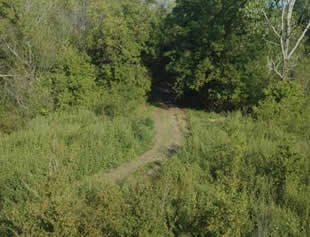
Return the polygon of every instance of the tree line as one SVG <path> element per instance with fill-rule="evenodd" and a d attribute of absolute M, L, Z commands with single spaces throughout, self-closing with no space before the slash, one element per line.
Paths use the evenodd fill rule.
<path fill-rule="evenodd" d="M 148 71 L 142 60 L 142 53 L 150 50 L 146 43 L 149 39 L 156 12 L 150 4 L 138 0 L 130 1 L 69 1 L 55 0 L 46 2 L 34 1 L 0 1 L 0 29 L 1 33 L 0 44 L 0 54 L 1 112 L 14 111 L 15 114 L 32 117 L 38 114 L 47 114 L 54 111 L 74 106 L 101 106 L 113 113 L 118 113 L 123 110 L 129 110 L 138 103 L 143 101 L 151 83 Z"/>
<path fill-rule="evenodd" d="M 2 111 L 11 110 L 7 107 L 30 116 L 39 113 L 48 113 L 57 109 L 79 105 L 90 106 L 102 103 L 104 108 L 110 108 L 111 113 L 118 113 L 126 107 L 131 108 L 143 100 L 153 84 L 160 80 L 165 80 L 178 98 L 194 98 L 197 105 L 213 110 L 247 109 L 256 104 L 263 98 L 263 90 L 269 86 L 272 81 L 294 79 L 296 75 L 295 65 L 305 64 L 308 46 L 302 42 L 309 42 L 309 3 L 305 1 L 232 1 L 226 0 L 202 1 L 176 1 L 175 6 L 154 1 L 75 1 L 53 0 L 45 3 L 38 1 L 2 0 L 0 4 L 0 21 L 1 105 Z M 106 93 L 114 97 L 104 98 Z"/>

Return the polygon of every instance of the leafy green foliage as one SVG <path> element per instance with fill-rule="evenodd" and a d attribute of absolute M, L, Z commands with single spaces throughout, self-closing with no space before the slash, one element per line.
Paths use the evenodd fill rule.
<path fill-rule="evenodd" d="M 142 51 L 146 49 L 145 43 L 149 37 L 151 19 L 147 13 L 151 13 L 145 4 L 141 4 L 140 1 L 135 0 L 133 1 L 122 1 L 118 2 L 112 1 L 107 1 L 103 2 L 97 1 L 93 1 L 90 7 L 90 22 L 91 26 L 88 32 L 88 36 L 86 44 L 87 51 L 91 58 L 93 63 L 97 66 L 97 82 L 113 92 L 117 91 L 118 94 L 124 95 L 127 101 L 132 101 L 141 102 L 150 88 L 150 79 L 148 75 L 147 70 L 143 65 L 141 59 Z"/>
<path fill-rule="evenodd" d="M 10 0 L 1 0 L 0 5 L 0 24 L 1 36 L 0 43 L 1 95 L 0 100 L 19 108 L 24 113 L 35 115 L 39 113 L 46 114 L 53 111 L 74 106 L 92 107 L 99 103 L 110 104 L 117 113 L 127 113 L 144 101 L 146 93 L 150 90 L 150 80 L 147 68 L 143 65 L 141 56 L 146 47 L 146 42 L 149 37 L 150 25 L 153 18 L 147 12 L 151 13 L 148 4 L 137 0 L 133 1 L 101 1 L 93 0 L 86 5 L 81 1 L 76 0 L 70 1 L 54 0 L 50 2 Z M 106 101 L 107 97 L 99 98 L 106 94 L 113 95 L 112 101 L 117 101 L 117 103 Z M 123 106 L 127 102 L 132 106 Z"/>
<path fill-rule="evenodd" d="M 273 120 L 273 122 L 279 125 L 282 129 L 286 129 L 288 131 L 295 131 L 305 135 L 303 136 L 308 136 L 307 129 L 307 120 L 309 120 L 309 106 L 307 106 L 309 102 L 309 98 L 305 96 L 304 91 L 300 84 L 293 82 L 286 82 L 284 81 L 269 87 L 265 92 L 266 98 L 260 102 L 259 106 L 254 109 L 255 116 L 260 120 Z"/>
<path fill-rule="evenodd" d="M 96 96 L 95 80 L 96 80 L 95 70 L 94 66 L 89 63 L 86 56 L 81 55 L 74 51 L 66 48 L 65 58 L 51 69 L 51 72 L 47 73 L 42 77 L 42 83 L 48 84 L 50 93 L 51 93 L 49 97 L 52 98 L 52 103 L 55 108 L 62 108 L 77 106 L 89 106 L 92 101 L 92 97 Z"/>
<path fill-rule="evenodd" d="M 40 97 L 37 90 L 38 82 L 42 74 L 49 73 L 61 59 L 66 57 L 70 47 L 69 42 L 73 29 L 68 26 L 73 23 L 68 18 L 64 17 L 68 10 L 65 6 L 61 11 L 62 4 L 57 0 L 46 2 L 31 1 L 27 2 L 23 1 L 3 0 L 1 3 L 2 14 L 5 16 L 0 20 L 4 26 L 1 30 L 0 51 L 2 56 L 0 61 L 1 69 L 1 74 L 7 75 L 1 78 L 2 90 L 1 99 L 7 101 L 5 102 L 14 104 L 22 110 L 27 112 L 31 111 L 32 103 L 33 98 Z"/>
<path fill-rule="evenodd" d="M 262 94 L 259 88 L 263 88 L 267 78 L 262 69 L 260 57 L 264 55 L 265 45 L 260 37 L 261 30 L 253 31 L 254 22 L 256 22 L 248 12 L 247 1 L 237 1 L 223 0 L 204 2 L 206 1 L 193 1 L 181 0 L 176 2 L 176 6 L 166 21 L 167 35 L 167 40 L 163 47 L 164 55 L 167 59 L 166 68 L 174 85 L 174 88 L 180 96 L 195 92 L 198 95 L 202 105 L 219 110 L 224 109 L 230 109 L 256 103 Z"/>

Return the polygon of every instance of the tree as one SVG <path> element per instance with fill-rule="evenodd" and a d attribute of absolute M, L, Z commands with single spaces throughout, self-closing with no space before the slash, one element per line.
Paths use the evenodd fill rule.
<path fill-rule="evenodd" d="M 289 80 L 291 72 L 294 66 L 292 59 L 295 55 L 297 50 L 300 46 L 307 33 L 310 28 L 310 20 L 307 20 L 306 26 L 304 28 L 300 33 L 298 29 L 297 20 L 293 18 L 295 18 L 294 10 L 296 2 L 296 0 L 281 0 L 279 5 L 282 10 L 281 18 L 277 19 L 275 24 L 270 18 L 264 10 L 263 11 L 264 16 L 269 26 L 272 30 L 277 40 L 277 45 L 280 45 L 281 56 L 276 59 L 271 59 L 269 65 L 271 70 L 277 74 L 281 80 Z"/>
<path fill-rule="evenodd" d="M 151 30 L 152 13 L 149 7 L 148 3 L 137 0 L 111 1 L 101 1 L 93 0 L 89 5 L 89 26 L 87 32 L 88 33 L 86 45 L 86 50 L 97 70 L 97 84 L 107 91 L 116 96 L 112 100 L 111 95 L 107 107 L 118 107 L 122 110 L 126 109 L 133 110 L 132 106 L 127 105 L 143 101 L 150 88 L 150 80 L 147 69 L 142 62 L 142 54 L 146 49 L 146 42 L 149 38 Z"/>
<path fill-rule="evenodd" d="M 216 0 L 212 1 L 198 0 L 194 1 L 184 0 L 179 0 L 166 22 L 167 36 L 166 44 L 163 46 L 166 65 L 166 69 L 169 73 L 169 80 L 179 97 L 184 98 L 188 95 L 195 95 L 195 105 L 200 104 L 210 109 L 223 110 L 230 110 L 237 107 L 241 107 L 251 100 L 251 103 L 257 100 L 259 91 L 251 87 L 262 88 L 264 85 L 256 86 L 263 81 L 264 76 L 258 64 L 265 47 L 263 42 L 259 38 L 258 33 L 253 31 L 250 16 L 245 12 L 249 1 L 241 0 L 236 1 L 228 0 Z"/>
<path fill-rule="evenodd" d="M 1 99 L 7 101 L 13 102 L 20 107 L 25 108 L 27 107 L 27 97 L 31 91 L 31 86 L 36 79 L 35 72 L 35 66 L 33 63 L 33 52 L 29 42 L 24 42 L 24 44 L 20 44 L 20 39 L 24 37 L 19 27 L 20 15 L 20 1 L 11 1 L 1 0 L 0 5 L 0 71 Z"/>

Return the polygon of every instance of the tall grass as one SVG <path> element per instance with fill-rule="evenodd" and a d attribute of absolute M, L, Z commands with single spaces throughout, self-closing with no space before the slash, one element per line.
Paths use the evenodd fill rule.
<path fill-rule="evenodd" d="M 193 183 L 200 186 L 196 191 L 203 190 L 201 194 L 205 199 L 200 204 L 198 200 L 182 204 L 197 206 L 204 215 L 205 220 L 196 218 L 194 222 L 185 223 L 192 226 L 195 231 L 200 231 L 203 227 L 210 236 L 307 236 L 310 230 L 308 226 L 309 220 L 309 202 L 310 198 L 309 185 L 309 163 L 310 145 L 309 140 L 310 128 L 307 122 L 310 114 L 309 108 L 305 107 L 298 118 L 287 109 L 286 116 L 278 119 L 255 120 L 249 117 L 245 117 L 238 113 L 229 114 L 225 120 L 209 120 L 210 115 L 203 112 L 191 112 L 192 135 L 183 151 L 178 155 L 178 159 L 192 171 L 195 164 L 199 167 L 195 172 L 198 177 Z M 216 208 L 216 217 L 211 213 L 207 214 L 210 207 L 213 212 Z M 193 218 L 194 213 L 190 213 L 188 219 Z M 222 203 L 219 207 L 216 203 Z"/>
<path fill-rule="evenodd" d="M 147 117 L 140 116 L 138 119 L 136 116 L 110 118 L 97 116 L 92 112 L 85 110 L 78 110 L 76 111 L 56 113 L 47 117 L 38 117 L 27 124 L 24 129 L 14 132 L 9 135 L 0 135 L 0 212 L 7 208 L 16 207 L 22 208 L 23 202 L 39 197 L 49 188 L 45 188 L 55 182 L 59 182 L 58 189 L 64 189 L 77 181 L 101 171 L 110 169 L 124 162 L 135 158 L 151 145 L 153 136 L 152 127 L 152 121 Z"/>
<path fill-rule="evenodd" d="M 120 186 L 109 186 L 101 179 L 87 179 L 76 186 L 70 185 L 73 180 L 80 180 L 86 175 L 90 175 L 101 169 L 107 169 L 139 152 L 147 144 L 142 141 L 151 141 L 150 130 L 150 121 L 146 119 L 136 120 L 121 117 L 111 120 L 103 120 L 86 111 L 81 111 L 74 114 L 57 114 L 51 117 L 34 120 L 26 130 L 1 138 L 1 162 L 6 165 L 1 168 L 1 180 L 0 215 L 0 236 L 185 236 L 309 236 L 309 157 L 310 151 L 308 117 L 310 113 L 309 108 L 305 107 L 297 115 L 290 110 L 283 110 L 287 114 L 279 119 L 274 117 L 267 119 L 254 119 L 237 112 L 226 115 L 224 119 L 219 115 L 189 110 L 189 123 L 191 130 L 184 147 L 175 156 L 164 163 L 159 170 L 157 163 L 151 175 L 139 174 L 133 183 L 125 183 Z M 36 157 L 20 165 L 17 161 L 18 154 L 28 154 L 24 157 Z M 98 157 L 103 157 L 103 163 L 97 162 Z M 12 159 L 16 163 L 9 163 L 8 158 Z M 114 149 L 105 147 L 112 144 Z M 41 162 L 42 152 L 45 156 Z M 100 152 L 108 150 L 108 154 Z"/>

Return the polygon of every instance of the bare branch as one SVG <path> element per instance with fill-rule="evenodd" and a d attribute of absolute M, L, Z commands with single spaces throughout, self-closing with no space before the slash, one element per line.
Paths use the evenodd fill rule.
<path fill-rule="evenodd" d="M 283 76 L 278 70 L 279 69 L 275 68 L 272 70 L 283 80 L 284 77 Z"/>
<path fill-rule="evenodd" d="M 285 15 L 287 3 L 287 0 L 284 2 L 283 0 L 281 1 L 282 3 L 282 10 L 281 25 L 281 35 L 282 33 L 282 36 L 285 31 L 285 22 L 284 18 L 285 20 Z"/>
<path fill-rule="evenodd" d="M 20 107 L 24 109 L 28 109 L 28 107 L 23 104 L 25 103 L 23 103 L 21 98 L 15 93 L 11 91 L 8 87 L 3 88 L 7 91 L 7 92 L 15 101 Z"/>
<path fill-rule="evenodd" d="M 278 64 L 274 63 L 274 61 L 268 62 L 269 68 L 277 74 L 281 79 L 285 80 L 289 78 L 291 72 L 293 67 L 296 66 L 292 61 L 291 58 L 292 57 L 303 40 L 307 32 L 310 28 L 310 21 L 302 33 L 299 37 L 293 48 L 291 45 L 294 38 L 295 40 L 295 29 L 297 28 L 297 24 L 296 27 L 293 22 L 294 13 L 294 8 L 296 4 L 296 0 L 282 0 L 280 1 L 282 9 L 282 15 L 278 22 L 281 26 L 281 32 L 277 31 L 276 24 L 272 25 L 269 18 L 268 18 L 266 13 L 263 11 L 265 17 L 267 22 L 276 35 L 278 36 L 282 54 L 282 58 Z M 275 45 L 274 42 L 269 43 Z"/>
<path fill-rule="evenodd" d="M 288 33 L 287 31 L 289 37 L 291 34 L 291 22 L 293 10 L 296 2 L 296 0 L 289 0 L 288 13 L 287 19 Z"/>
<path fill-rule="evenodd" d="M 286 40 L 286 46 L 285 44 L 286 52 L 286 57 L 288 56 L 289 52 L 290 42 L 292 27 L 292 16 L 294 7 L 296 0 L 288 0 L 287 9 L 288 7 L 287 18 L 287 31 L 285 36 Z"/>
<path fill-rule="evenodd" d="M 270 27 L 276 35 L 280 38 L 281 38 L 281 35 L 280 34 L 272 24 L 265 11 L 263 9 L 262 11 L 267 22 Z"/>
<path fill-rule="evenodd" d="M 284 78 L 282 74 L 280 73 L 278 68 L 279 68 L 281 62 L 279 59 L 277 63 L 276 63 L 272 60 L 270 60 L 269 55 L 267 58 L 268 64 L 270 71 L 276 72 L 275 73 L 282 79 Z"/>
<path fill-rule="evenodd" d="M 279 46 L 281 45 L 277 42 L 273 42 L 275 41 L 269 40 L 264 38 L 263 40 L 273 45 Z"/>
<path fill-rule="evenodd" d="M 288 38 L 291 38 L 296 30 L 300 27 L 299 26 L 296 22 L 291 28 L 291 31 L 289 35 L 288 34 Z"/>
<path fill-rule="evenodd" d="M 286 33 L 287 33 L 285 29 L 285 18 L 286 8 L 288 4 L 287 5 L 287 0 L 284 1 L 282 0 L 282 8 L 281 25 L 281 38 L 280 36 L 281 42 L 281 48 L 283 56 L 285 59 L 287 56 L 287 42 Z"/>
<path fill-rule="evenodd" d="M 295 47 L 293 48 L 289 54 L 288 58 L 291 58 L 294 53 L 301 43 L 307 32 L 310 28 L 310 21 L 308 24 L 301 35 L 296 43 Z"/>
<path fill-rule="evenodd" d="M 272 70 L 282 79 L 285 77 L 280 73 L 278 69 L 279 65 L 280 64 L 275 64 L 272 60 Z"/>
<path fill-rule="evenodd" d="M 0 78 L 4 78 L 13 77 L 15 76 L 11 75 L 0 74 Z"/>
<path fill-rule="evenodd" d="M 0 39 L 4 44 L 11 54 L 16 57 L 19 61 L 28 67 L 31 68 L 31 64 L 25 59 L 18 54 L 17 50 L 12 47 L 11 46 L 6 40 L 1 37 L 0 38 Z"/>

